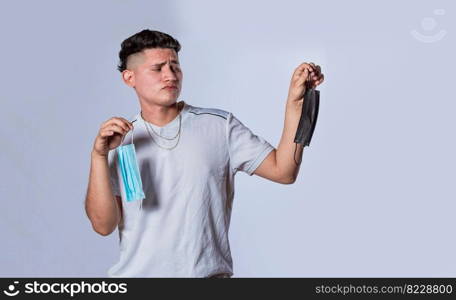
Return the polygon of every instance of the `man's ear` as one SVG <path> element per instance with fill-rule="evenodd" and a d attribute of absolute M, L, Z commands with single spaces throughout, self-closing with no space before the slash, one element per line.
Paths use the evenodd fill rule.
<path fill-rule="evenodd" d="M 134 72 L 130 70 L 127 69 L 122 72 L 122 78 L 125 83 L 129 86 L 133 88 L 135 87 L 135 79 Z"/>

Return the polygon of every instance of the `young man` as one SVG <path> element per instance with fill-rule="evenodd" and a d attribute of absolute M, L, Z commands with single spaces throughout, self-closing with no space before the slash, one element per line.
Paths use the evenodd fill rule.
<path fill-rule="evenodd" d="M 277 150 L 262 138 L 255 135 L 231 113 L 220 109 L 196 107 L 184 101 L 177 102 L 181 89 L 183 76 L 178 57 L 180 43 L 169 35 L 158 31 L 144 30 L 122 41 L 119 68 L 124 82 L 137 92 L 141 111 L 129 120 L 119 117 L 113 117 L 102 124 L 96 137 L 91 156 L 91 167 L 86 199 L 86 211 L 95 231 L 102 235 L 108 235 L 118 227 L 120 242 L 120 261 L 108 270 L 109 277 L 231 277 L 233 273 L 228 235 L 234 190 L 234 177 L 237 171 L 243 171 L 250 175 L 254 174 L 278 183 L 290 184 L 295 181 L 300 167 L 295 162 L 295 147 L 294 138 L 300 117 L 306 80 L 316 86 L 324 81 L 319 67 L 311 63 L 303 63 L 295 71 L 292 78 L 286 104 L 285 124 L 282 137 Z M 145 198 L 139 201 L 126 202 L 125 189 L 117 160 L 116 147 L 134 142 Z M 297 157 L 302 156 L 302 145 L 298 145 Z"/>

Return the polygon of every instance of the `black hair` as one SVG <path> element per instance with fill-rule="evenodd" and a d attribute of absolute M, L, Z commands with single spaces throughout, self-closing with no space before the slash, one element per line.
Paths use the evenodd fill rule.
<path fill-rule="evenodd" d="M 169 35 L 165 33 L 158 31 L 146 29 L 135 34 L 124 40 L 121 44 L 121 49 L 119 53 L 119 57 L 120 61 L 117 68 L 121 73 L 126 69 L 127 61 L 128 57 L 133 54 L 143 51 L 144 49 L 157 48 L 165 48 L 174 49 L 177 55 L 181 48 L 180 43 L 176 39 Z"/>

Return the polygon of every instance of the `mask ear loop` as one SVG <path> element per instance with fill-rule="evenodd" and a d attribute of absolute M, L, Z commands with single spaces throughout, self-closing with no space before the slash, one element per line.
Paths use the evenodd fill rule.
<path fill-rule="evenodd" d="M 132 128 L 133 126 L 132 130 L 132 134 L 131 143 L 134 144 L 134 131 L 135 127 L 133 124 Z M 132 124 L 137 120 L 135 120 L 131 122 Z"/>
<path fill-rule="evenodd" d="M 133 125 L 132 133 L 131 144 L 134 144 L 134 132 L 135 126 Z M 122 138 L 120 146 L 124 145 L 123 144 L 123 142 L 125 138 L 128 133 L 126 134 L 125 134 Z M 135 120 L 130 123 L 133 123 L 137 120 Z"/>

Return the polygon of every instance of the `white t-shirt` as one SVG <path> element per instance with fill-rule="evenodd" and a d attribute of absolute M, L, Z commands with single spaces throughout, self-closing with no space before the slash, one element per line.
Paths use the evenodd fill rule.
<path fill-rule="evenodd" d="M 108 272 L 109 277 L 209 277 L 216 274 L 225 273 L 233 276 L 233 266 L 228 236 L 234 192 L 234 176 L 239 170 L 251 175 L 260 164 L 274 148 L 264 139 L 254 134 L 231 113 L 223 110 L 197 107 L 184 103 L 180 122 L 178 116 L 162 128 L 148 122 L 154 131 L 147 131 L 146 124 L 140 113 L 129 120 L 134 122 L 134 142 L 143 188 L 146 198 L 142 200 L 127 202 L 118 164 L 116 148 L 108 153 L 111 178 L 114 194 L 122 196 L 123 218 L 119 225 L 120 259 Z M 174 138 L 179 130 L 179 123 L 182 125 L 178 145 L 173 150 L 161 149 L 156 143 L 163 147 L 170 148 L 176 144 L 177 139 L 169 140 L 157 137 L 156 133 L 167 138 Z M 122 145 L 131 144 L 131 130 L 125 138 Z"/>

